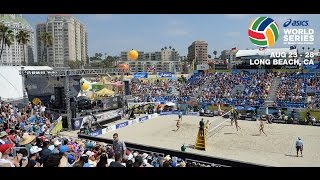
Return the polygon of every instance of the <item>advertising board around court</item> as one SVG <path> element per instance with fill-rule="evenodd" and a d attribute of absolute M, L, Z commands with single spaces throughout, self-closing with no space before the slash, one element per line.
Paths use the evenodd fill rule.
<path fill-rule="evenodd" d="M 145 121 L 149 119 L 149 116 L 145 116 L 140 118 L 139 117 L 139 122 L 141 122 Z"/>
<path fill-rule="evenodd" d="M 116 129 L 122 128 L 127 126 L 130 124 L 128 123 L 130 122 L 126 121 L 125 122 L 117 124 L 116 127 Z"/>
<path fill-rule="evenodd" d="M 99 129 L 95 131 L 89 134 L 92 136 L 97 136 L 102 134 L 102 129 Z"/>
<path fill-rule="evenodd" d="M 135 79 L 144 78 L 148 78 L 148 73 L 146 72 L 136 72 L 135 74 L 134 72 L 134 77 Z"/>
<path fill-rule="evenodd" d="M 160 115 L 167 115 L 178 114 L 181 112 L 178 110 L 174 110 L 176 111 L 170 111 L 160 112 Z M 184 112 L 183 114 L 185 114 Z"/>
<path fill-rule="evenodd" d="M 199 112 L 189 112 L 185 115 L 194 116 L 199 116 Z"/>
<path fill-rule="evenodd" d="M 204 113 L 200 113 L 200 116 L 209 117 L 214 117 L 214 112 L 208 112 Z"/>
<path fill-rule="evenodd" d="M 161 78 L 172 78 L 173 74 L 170 72 L 158 72 L 158 77 Z"/>

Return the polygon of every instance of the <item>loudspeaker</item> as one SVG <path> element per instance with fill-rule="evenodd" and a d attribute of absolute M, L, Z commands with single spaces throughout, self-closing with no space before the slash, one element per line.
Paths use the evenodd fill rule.
<path fill-rule="evenodd" d="M 76 118 L 77 114 L 76 109 L 76 103 L 75 102 L 71 102 L 71 104 L 70 105 L 72 118 Z"/>
<path fill-rule="evenodd" d="M 67 118 L 68 117 L 64 116 L 62 118 L 62 127 L 64 128 L 68 128 L 68 125 Z"/>
<path fill-rule="evenodd" d="M 65 98 L 64 87 L 54 87 L 54 92 L 55 100 L 54 105 L 57 107 L 61 108 L 65 108 Z"/>
<path fill-rule="evenodd" d="M 124 81 L 124 89 L 125 95 L 131 95 L 131 93 L 129 85 L 129 81 Z"/>

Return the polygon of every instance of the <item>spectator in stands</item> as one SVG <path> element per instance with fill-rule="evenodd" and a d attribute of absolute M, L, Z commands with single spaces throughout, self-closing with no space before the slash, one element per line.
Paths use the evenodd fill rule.
<path fill-rule="evenodd" d="M 124 142 L 120 141 L 117 133 L 114 133 L 113 136 L 113 149 L 115 154 L 121 154 L 122 156 L 126 156 L 126 146 Z"/>
<path fill-rule="evenodd" d="M 32 146 L 30 150 L 29 160 L 28 161 L 28 165 L 25 167 L 40 167 L 40 165 L 39 158 L 40 160 L 39 152 L 42 151 L 42 148 L 40 148 L 37 146 Z"/>
<path fill-rule="evenodd" d="M 42 160 L 42 162 L 45 162 L 51 154 L 51 150 L 47 148 L 50 146 L 49 145 L 49 141 L 45 141 L 44 143 L 43 141 L 43 145 L 42 150 L 40 154 L 40 156 Z"/>
<path fill-rule="evenodd" d="M 108 163 L 108 157 L 106 153 L 102 153 L 104 154 L 101 154 L 99 161 L 96 166 L 97 167 L 107 167 Z"/>
<path fill-rule="evenodd" d="M 8 142 L 7 137 L 7 133 L 5 131 L 1 131 L 0 136 L 0 145 L 5 144 L 9 143 Z"/>
<path fill-rule="evenodd" d="M 54 142 L 54 149 L 52 150 L 52 154 L 59 154 L 60 153 L 59 149 L 62 143 L 61 141 L 57 140 Z"/>
<path fill-rule="evenodd" d="M 110 166 L 108 167 L 126 167 L 121 163 L 122 161 L 122 154 L 118 153 L 115 153 L 115 161 L 110 163 Z"/>
<path fill-rule="evenodd" d="M 11 152 L 13 145 L 11 144 L 4 144 L 0 145 L 0 152 L 2 155 L 1 159 L 0 160 L 0 167 L 20 167 L 20 164 L 19 163 L 22 157 L 22 155 L 17 156 L 17 157 L 12 160 L 9 159 L 9 155 Z"/>
<path fill-rule="evenodd" d="M 47 160 L 45 162 L 44 160 L 43 167 L 59 167 L 61 156 L 62 155 L 56 154 L 50 154 Z"/>

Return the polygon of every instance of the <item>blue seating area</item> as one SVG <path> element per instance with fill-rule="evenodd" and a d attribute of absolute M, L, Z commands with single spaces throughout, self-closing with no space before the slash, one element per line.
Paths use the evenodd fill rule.
<path fill-rule="evenodd" d="M 307 105 L 303 102 L 293 102 L 281 100 L 279 100 L 275 103 L 277 103 L 277 107 L 297 108 L 305 108 L 306 106 Z"/>
<path fill-rule="evenodd" d="M 286 94 L 285 99 L 277 99 L 276 103 L 278 107 L 289 108 L 305 108 L 306 106 L 306 101 L 305 103 L 306 95 L 307 83 L 307 79 L 312 78 L 315 76 L 312 74 L 293 74 L 293 75 L 286 76 L 284 80 L 281 80 L 279 90 L 282 91 L 286 92 Z M 298 89 L 295 90 L 293 89 L 296 84 Z M 297 96 L 301 97 L 298 99 L 292 98 Z M 287 85 L 287 89 L 283 89 L 285 85 L 286 87 Z"/>
<path fill-rule="evenodd" d="M 198 102 L 202 103 L 213 104 L 220 103 L 228 105 L 247 105 L 245 106 L 250 105 L 263 106 L 264 104 L 264 100 L 262 99 L 255 100 L 254 103 L 249 103 L 251 102 L 245 99 L 232 99 L 232 100 L 227 98 L 223 98 L 221 99 L 212 99 L 208 100 L 202 99 Z"/>

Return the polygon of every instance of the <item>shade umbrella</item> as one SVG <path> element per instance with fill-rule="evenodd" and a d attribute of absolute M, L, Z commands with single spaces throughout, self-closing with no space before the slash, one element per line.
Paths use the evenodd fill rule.
<path fill-rule="evenodd" d="M 254 111 L 256 108 L 250 106 L 249 108 L 248 106 L 246 110 L 250 111 Z"/>
<path fill-rule="evenodd" d="M 242 106 L 235 106 L 236 111 L 237 110 L 241 110 L 246 109 Z"/>

